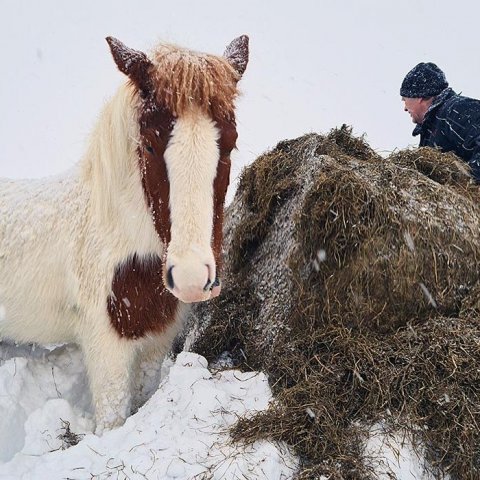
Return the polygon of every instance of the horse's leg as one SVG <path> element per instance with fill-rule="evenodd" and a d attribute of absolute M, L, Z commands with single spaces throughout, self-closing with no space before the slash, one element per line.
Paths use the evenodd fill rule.
<path fill-rule="evenodd" d="M 132 400 L 132 411 L 135 412 L 148 400 L 157 389 L 161 379 L 161 368 L 166 353 L 162 347 L 160 340 L 156 337 L 149 338 L 138 352 L 134 367 L 134 382 Z"/>
<path fill-rule="evenodd" d="M 135 341 L 119 338 L 113 330 L 108 330 L 101 335 L 97 332 L 83 339 L 82 346 L 85 358 L 95 410 L 96 424 L 95 434 L 100 435 L 105 431 L 122 425 L 130 413 L 132 385 L 131 377 L 137 346 Z"/>
<path fill-rule="evenodd" d="M 134 369 L 134 382 L 132 404 L 132 410 L 136 411 L 150 398 L 157 389 L 160 383 L 163 360 L 170 350 L 174 339 L 179 329 L 179 324 L 174 324 L 165 331 L 160 334 L 152 335 L 143 341 L 143 345 L 138 351 Z"/>

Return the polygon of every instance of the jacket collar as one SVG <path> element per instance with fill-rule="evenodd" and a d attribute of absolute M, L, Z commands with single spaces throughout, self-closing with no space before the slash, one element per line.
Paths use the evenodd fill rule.
<path fill-rule="evenodd" d="M 427 119 L 431 116 L 433 111 L 435 110 L 441 105 L 448 99 L 456 94 L 452 88 L 448 87 L 442 91 L 439 95 L 435 97 L 432 103 L 429 108 L 425 114 L 422 124 L 417 124 L 414 129 L 412 133 L 413 136 L 416 136 L 420 134 L 422 130 L 422 126 L 425 124 Z"/>

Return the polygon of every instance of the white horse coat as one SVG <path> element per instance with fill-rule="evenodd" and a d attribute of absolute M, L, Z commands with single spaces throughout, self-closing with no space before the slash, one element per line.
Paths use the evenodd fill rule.
<path fill-rule="evenodd" d="M 151 392 L 145 390 L 143 362 L 154 362 L 158 367 L 180 327 L 187 302 L 206 300 L 219 291 L 214 281 L 218 260 L 214 245 L 222 241 L 214 235 L 219 205 L 223 207 L 225 192 L 215 191 L 221 161 L 226 155 L 221 146 L 227 136 L 221 120 L 195 101 L 195 92 L 191 95 L 193 102 L 172 112 L 171 105 L 161 105 L 155 81 L 161 73 L 159 56 L 152 60 L 113 39 L 108 39 L 117 65 L 130 79 L 104 108 L 92 135 L 85 155 L 78 165 L 67 174 L 42 180 L 0 181 L 0 338 L 23 342 L 53 343 L 77 342 L 84 352 L 96 413 L 98 433 L 123 423 L 132 405 L 139 406 Z M 168 299 L 172 314 L 160 320 L 161 326 L 143 325 L 141 311 L 146 308 L 142 296 L 118 298 L 118 293 L 135 291 L 133 280 L 143 267 L 148 274 L 142 288 L 158 277 L 149 266 L 153 259 L 161 259 L 162 274 L 171 293 L 162 288 L 162 298 Z M 240 37 L 227 50 L 226 58 L 237 81 L 243 71 L 233 57 L 242 49 L 248 54 L 248 38 Z M 204 56 L 169 46 L 169 52 L 198 64 Z M 161 178 L 168 187 L 168 206 L 155 186 L 161 171 L 166 171 L 169 178 Z M 166 114 L 171 124 L 163 139 L 155 118 L 164 123 Z M 152 102 L 160 113 L 152 120 L 146 121 Z M 157 145 L 150 141 L 152 130 L 159 139 Z M 155 318 L 156 311 L 148 311 L 149 318 Z M 154 170 L 163 161 L 163 170 Z M 245 53 L 241 57 L 246 65 Z"/>

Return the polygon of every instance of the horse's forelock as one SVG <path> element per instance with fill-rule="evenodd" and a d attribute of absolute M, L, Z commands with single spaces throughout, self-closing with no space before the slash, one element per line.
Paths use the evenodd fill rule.
<path fill-rule="evenodd" d="M 180 116 L 186 111 L 195 106 L 214 118 L 233 118 L 234 103 L 238 94 L 237 85 L 240 76 L 226 58 L 207 54 L 199 53 L 169 45 L 160 45 L 151 55 L 154 67 L 150 72 L 157 102 L 167 108 L 176 116 Z"/>

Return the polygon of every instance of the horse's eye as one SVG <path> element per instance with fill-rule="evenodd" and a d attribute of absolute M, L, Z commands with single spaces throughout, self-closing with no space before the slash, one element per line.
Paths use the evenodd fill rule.
<path fill-rule="evenodd" d="M 153 148 L 149 145 L 146 145 L 145 148 L 146 149 L 148 153 L 153 154 L 154 152 Z"/>

